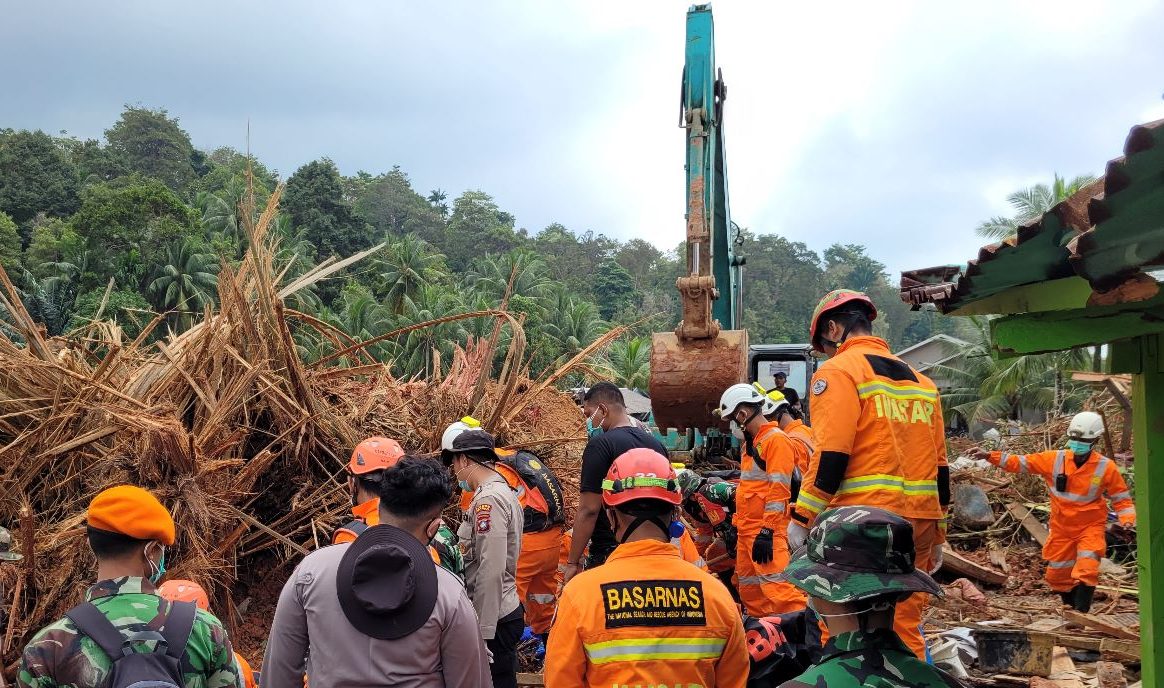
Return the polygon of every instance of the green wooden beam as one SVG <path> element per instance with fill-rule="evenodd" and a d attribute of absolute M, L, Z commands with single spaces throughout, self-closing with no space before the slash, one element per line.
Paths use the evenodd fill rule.
<path fill-rule="evenodd" d="M 1135 487 L 1137 516 L 1139 584 L 1140 592 L 1142 680 L 1144 686 L 1164 686 L 1164 580 L 1159 586 L 1155 584 L 1153 573 L 1164 573 L 1164 498 L 1159 511 L 1155 509 L 1154 497 L 1164 496 L 1164 353 L 1161 349 L 1164 339 L 1158 335 L 1141 338 L 1142 372 L 1135 376 L 1133 387 L 1133 412 Z M 1157 640 L 1154 624 L 1161 621 L 1162 636 Z"/>
<path fill-rule="evenodd" d="M 1075 309 L 1084 307 L 1092 292 L 1089 282 L 1080 277 L 1075 276 L 1066 278 L 1033 283 L 1010 288 L 993 295 L 966 304 L 951 312 L 950 315 L 971 315 L 1008 314 Z"/>
<path fill-rule="evenodd" d="M 1065 350 L 1083 346 L 1091 346 L 1148 335 L 1164 333 L 1164 297 L 1159 296 L 1144 302 L 1007 316 L 991 321 L 992 339 L 996 350 L 1001 357 Z"/>

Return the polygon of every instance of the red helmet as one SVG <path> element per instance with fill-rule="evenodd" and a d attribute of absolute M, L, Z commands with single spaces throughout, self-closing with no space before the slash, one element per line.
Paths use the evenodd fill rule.
<path fill-rule="evenodd" d="M 406 454 L 398 441 L 382 437 L 371 437 L 359 443 L 355 448 L 351 457 L 348 468 L 352 474 L 359 475 L 391 468 Z"/>
<path fill-rule="evenodd" d="M 636 500 L 645 499 L 656 499 L 678 506 L 682 499 L 676 471 L 668 458 L 651 449 L 645 448 L 634 448 L 620 455 L 612 464 L 602 485 L 604 504 L 612 507 Z"/>
<path fill-rule="evenodd" d="M 209 611 L 209 598 L 205 590 L 198 584 L 190 580 L 174 579 L 165 582 L 157 588 L 157 595 L 171 602 L 194 602 L 199 609 Z"/>
<path fill-rule="evenodd" d="M 820 301 L 813 312 L 810 324 L 810 343 L 815 350 L 824 353 L 817 339 L 817 335 L 820 321 L 823 315 L 848 304 L 863 304 L 869 312 L 869 320 L 874 321 L 877 316 L 877 310 L 871 299 L 865 294 L 858 291 L 846 289 L 837 289 L 826 294 Z"/>

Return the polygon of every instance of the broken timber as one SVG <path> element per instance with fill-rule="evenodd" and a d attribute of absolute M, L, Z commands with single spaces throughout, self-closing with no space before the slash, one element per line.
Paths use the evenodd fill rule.
<path fill-rule="evenodd" d="M 1045 545 L 1049 534 L 1047 528 L 1038 519 L 1034 517 L 1032 511 L 1019 503 L 1011 502 L 1006 507 L 1008 511 L 1041 546 Z"/>
<path fill-rule="evenodd" d="M 1000 586 L 1005 585 L 1009 577 L 1005 574 L 973 562 L 959 554 L 946 543 L 943 547 L 943 569 L 990 584 Z"/>
<path fill-rule="evenodd" d="M 1069 609 L 1062 609 L 1063 617 L 1069 621 L 1100 632 L 1115 638 L 1139 642 L 1140 635 L 1123 627 L 1112 624 L 1093 615 L 1084 613 Z"/>

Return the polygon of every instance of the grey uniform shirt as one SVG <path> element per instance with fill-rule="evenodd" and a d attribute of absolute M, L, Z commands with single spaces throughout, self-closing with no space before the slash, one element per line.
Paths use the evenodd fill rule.
<path fill-rule="evenodd" d="M 479 633 L 473 608 L 459 579 L 441 567 L 437 566 L 438 593 L 434 610 L 426 623 L 414 633 L 396 640 L 379 640 L 360 633 L 347 620 L 339 605 L 336 582 L 337 567 L 349 544 L 327 546 L 306 556 L 281 590 L 261 672 L 263 688 L 303 688 L 305 668 L 311 688 L 357 688 L 383 686 L 406 688 L 478 688 L 491 685 L 487 651 Z"/>
<path fill-rule="evenodd" d="M 516 588 L 516 570 L 522 535 L 523 515 L 517 496 L 501 476 L 493 472 L 491 477 L 477 487 L 468 511 L 464 513 L 458 534 L 465 560 L 465 582 L 468 593 L 476 610 L 482 637 L 487 640 L 494 638 L 498 621 L 516 610 L 520 604 Z"/>

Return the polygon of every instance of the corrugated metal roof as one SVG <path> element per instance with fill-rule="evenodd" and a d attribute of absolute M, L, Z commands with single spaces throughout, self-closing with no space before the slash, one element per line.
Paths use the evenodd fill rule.
<path fill-rule="evenodd" d="M 1020 227 L 1015 235 L 1005 241 L 984 246 L 964 268 L 945 266 L 902 272 L 901 298 L 915 308 L 931 302 L 945 313 L 1015 287 L 1075 276 L 1084 277 L 1095 292 L 1091 302 L 1104 303 L 1141 300 L 1158 292 L 1157 282 L 1144 274 L 1144 269 L 1164 262 L 1164 119 L 1132 128 L 1124 147 L 1124 156 L 1108 163 L 1105 176 L 1084 188 L 1032 222 Z"/>

